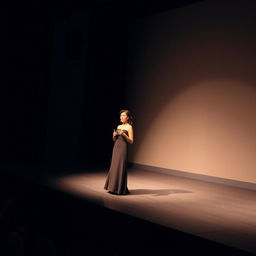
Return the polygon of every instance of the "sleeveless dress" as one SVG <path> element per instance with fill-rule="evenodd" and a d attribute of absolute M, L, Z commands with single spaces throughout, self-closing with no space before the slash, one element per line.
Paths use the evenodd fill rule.
<path fill-rule="evenodd" d="M 113 148 L 110 168 L 108 172 L 107 178 L 105 184 L 104 189 L 110 191 L 108 192 L 116 194 L 121 195 L 128 194 L 129 192 L 128 188 L 127 187 L 127 143 L 128 143 L 123 136 L 118 134 Z M 126 134 L 127 135 L 128 135 L 128 131 L 127 130 L 123 130 Z"/>

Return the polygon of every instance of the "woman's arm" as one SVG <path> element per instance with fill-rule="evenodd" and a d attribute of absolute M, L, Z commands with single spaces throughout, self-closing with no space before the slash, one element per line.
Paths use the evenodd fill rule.
<path fill-rule="evenodd" d="M 133 144 L 134 140 L 133 135 L 133 130 L 132 126 L 131 126 L 128 131 L 128 135 L 130 136 L 128 136 L 123 132 L 120 134 L 131 144 Z"/>
<path fill-rule="evenodd" d="M 116 140 L 117 133 L 115 129 L 113 132 L 113 136 L 112 137 L 113 141 L 117 141 Z M 118 127 L 117 128 L 118 130 Z"/>

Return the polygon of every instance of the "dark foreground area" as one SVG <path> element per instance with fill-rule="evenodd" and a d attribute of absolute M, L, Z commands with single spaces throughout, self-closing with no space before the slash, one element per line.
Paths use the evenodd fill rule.
<path fill-rule="evenodd" d="M 49 255 L 53 256 L 108 255 L 114 256 L 143 255 L 216 255 L 220 254 L 236 256 L 241 255 L 253 255 L 248 253 L 171 229 L 107 209 L 66 193 L 52 189 L 45 185 L 41 185 L 23 177 L 12 174 L 0 173 L 0 256 L 21 255 L 28 256 L 33 255 L 42 256 Z"/>

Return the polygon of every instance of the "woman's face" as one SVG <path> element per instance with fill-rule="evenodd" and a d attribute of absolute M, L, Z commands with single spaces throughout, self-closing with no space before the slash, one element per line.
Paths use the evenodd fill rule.
<path fill-rule="evenodd" d="M 120 121 L 123 123 L 127 123 L 128 121 L 128 117 L 126 113 L 127 112 L 122 112 L 120 115 Z"/>

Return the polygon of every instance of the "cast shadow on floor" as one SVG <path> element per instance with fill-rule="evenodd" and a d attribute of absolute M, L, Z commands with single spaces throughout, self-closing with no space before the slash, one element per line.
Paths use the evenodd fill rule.
<path fill-rule="evenodd" d="M 130 195 L 140 195 L 149 194 L 153 196 L 164 196 L 172 194 L 188 193 L 192 193 L 192 191 L 180 189 L 131 189 L 133 190 L 128 190 L 130 191 Z"/>

